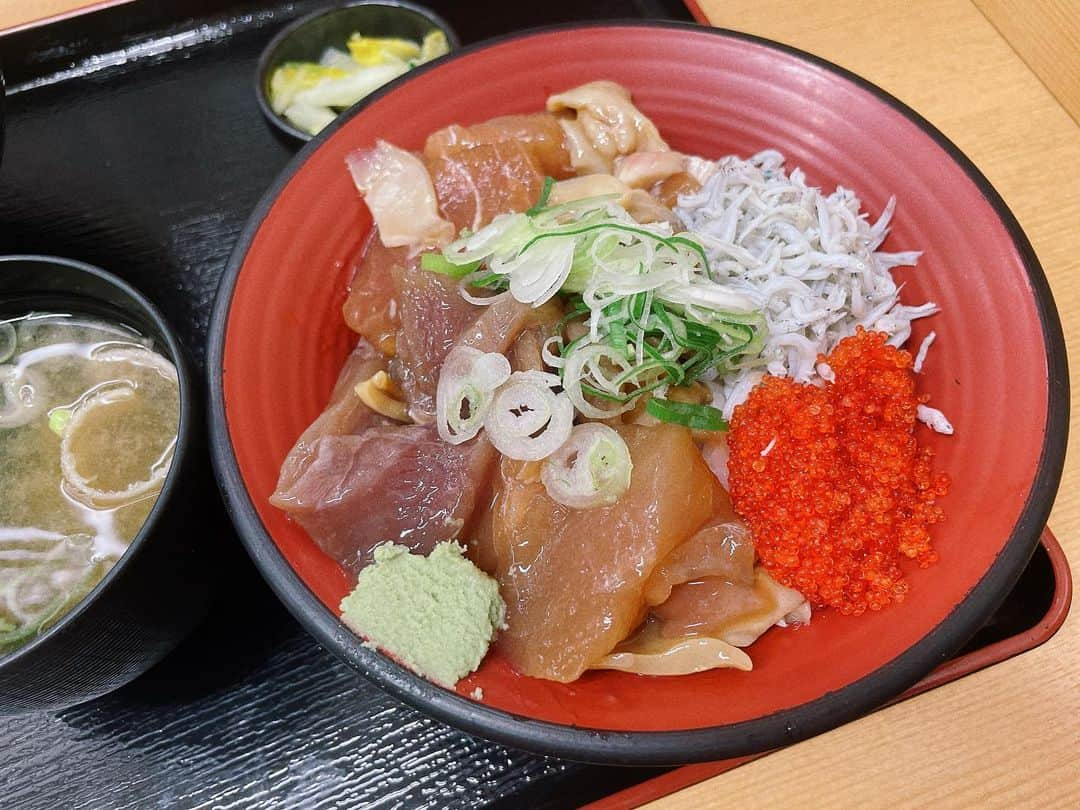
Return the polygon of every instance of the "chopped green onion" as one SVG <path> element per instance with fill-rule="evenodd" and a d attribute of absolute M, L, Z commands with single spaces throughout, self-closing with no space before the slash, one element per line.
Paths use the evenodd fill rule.
<path fill-rule="evenodd" d="M 531 217 L 539 213 L 545 209 L 555 181 L 553 177 L 545 176 L 539 199 L 536 204 L 528 209 L 525 214 Z"/>
<path fill-rule="evenodd" d="M 544 461 L 540 475 L 542 483 L 552 499 L 571 508 L 586 509 L 610 505 L 618 501 L 630 487 L 633 464 L 628 448 L 622 437 L 613 428 L 600 423 L 593 422 L 578 425 L 573 428 L 567 441 Z"/>
<path fill-rule="evenodd" d="M 656 349 L 648 343 L 643 343 L 644 352 L 652 358 L 656 362 L 656 367 L 661 368 L 666 372 L 671 382 L 675 384 L 680 384 L 684 378 L 684 370 L 679 364 L 669 360 Z"/>
<path fill-rule="evenodd" d="M 497 353 L 484 353 L 474 348 L 460 345 L 452 349 L 445 360 L 437 383 L 436 400 L 436 423 L 440 438 L 451 444 L 460 444 L 474 437 L 482 427 L 496 390 L 511 377 L 510 363 L 504 355 Z"/>
<path fill-rule="evenodd" d="M 557 346 L 561 384 L 580 414 L 594 419 L 608 418 L 631 408 L 643 394 L 691 382 L 706 374 L 723 373 L 760 363 L 759 355 L 765 340 L 765 320 L 750 298 L 712 279 L 706 249 L 689 234 L 672 234 L 667 225 L 637 224 L 612 195 L 547 206 L 554 181 L 545 180 L 538 203 L 525 214 L 500 214 L 490 224 L 446 247 L 443 252 L 444 264 L 425 258 L 424 267 L 461 279 L 463 286 L 482 286 L 507 291 L 517 301 L 537 307 L 558 293 L 565 295 L 567 307 L 557 329 L 562 338 L 567 324 L 580 318 L 587 334 Z"/>
<path fill-rule="evenodd" d="M 707 275 L 712 277 L 707 258 L 703 248 L 692 240 L 680 236 L 667 237 L 641 227 L 636 227 L 612 221 L 604 221 L 571 228 L 555 229 L 534 235 L 520 250 L 519 254 L 525 252 L 540 240 L 560 236 L 576 236 L 601 230 L 616 231 L 650 239 L 675 251 L 679 245 L 688 247 L 695 251 L 701 259 Z"/>
<path fill-rule="evenodd" d="M 583 392 L 593 397 L 622 404 L 629 402 L 633 397 L 610 394 L 606 391 L 597 388 L 586 383 L 581 383 L 581 388 Z"/>
<path fill-rule="evenodd" d="M 707 326 L 691 321 L 685 321 L 685 328 L 684 345 L 688 348 L 711 350 L 721 342 L 721 335 L 715 330 Z"/>
<path fill-rule="evenodd" d="M 674 236 L 670 238 L 670 243 L 674 245 L 683 245 L 696 252 L 700 256 L 704 270 L 710 280 L 715 280 L 704 249 L 700 244 L 693 240 L 683 236 Z"/>
<path fill-rule="evenodd" d="M 421 256 L 421 267 L 425 270 L 454 278 L 460 278 L 479 268 L 482 262 L 478 260 L 459 265 L 451 262 L 440 253 L 426 253 Z"/>
<path fill-rule="evenodd" d="M 58 436 L 62 435 L 72 417 L 72 410 L 65 408 L 56 408 L 49 413 L 48 420 L 48 426 L 51 431 Z"/>
<path fill-rule="evenodd" d="M 496 289 L 505 288 L 507 285 L 506 277 L 493 273 L 480 274 L 474 279 L 468 281 L 469 286 L 481 287 L 487 289 Z"/>
<path fill-rule="evenodd" d="M 715 431 L 727 431 L 728 425 L 724 419 L 721 411 L 711 406 L 691 403 L 685 403 L 656 398 L 651 398 L 646 405 L 646 412 L 663 422 L 667 422 L 686 426 L 695 429 Z"/>
<path fill-rule="evenodd" d="M 563 330 L 568 323 L 576 318 L 589 313 L 589 308 L 581 299 L 579 295 L 571 299 L 564 315 L 557 324 L 557 331 Z"/>
<path fill-rule="evenodd" d="M 628 343 L 628 336 L 625 324 L 619 321 L 613 321 L 608 324 L 608 332 L 611 344 L 618 350 L 624 352 Z"/>

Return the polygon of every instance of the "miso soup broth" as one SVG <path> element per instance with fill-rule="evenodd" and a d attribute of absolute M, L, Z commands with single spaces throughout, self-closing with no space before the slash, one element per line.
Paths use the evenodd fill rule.
<path fill-rule="evenodd" d="M 126 327 L 78 315 L 34 313 L 0 322 L 0 656 L 27 642 L 57 621 L 105 576 L 140 530 L 154 504 L 171 463 L 179 422 L 179 385 L 175 366 L 153 348 L 152 341 Z"/>

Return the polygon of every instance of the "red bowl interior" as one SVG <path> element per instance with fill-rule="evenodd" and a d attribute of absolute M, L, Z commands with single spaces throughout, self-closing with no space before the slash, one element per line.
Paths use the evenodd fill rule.
<path fill-rule="evenodd" d="M 769 632 L 751 648 L 754 672 L 722 670 L 675 678 L 648 678 L 612 672 L 589 673 L 570 686 L 521 677 L 494 655 L 457 687 L 462 696 L 482 686 L 484 704 L 532 718 L 586 727 L 627 730 L 673 730 L 723 725 L 775 713 L 843 688 L 891 661 L 937 627 L 982 578 L 1008 541 L 1033 485 L 1047 423 L 1048 364 L 1034 293 L 1022 259 L 994 209 L 967 174 L 928 133 L 872 92 L 821 66 L 759 43 L 692 30 L 610 27 L 545 33 L 503 42 L 432 68 L 372 102 L 325 139 L 298 168 L 271 205 L 243 260 L 226 322 L 222 383 L 228 432 L 244 485 L 270 537 L 299 577 L 334 615 L 351 581 L 297 525 L 267 503 L 282 460 L 301 431 L 320 411 L 354 338 L 339 316 L 346 284 L 372 222 L 345 169 L 345 153 L 381 138 L 417 150 L 429 132 L 454 122 L 471 123 L 502 114 L 542 110 L 547 94 L 590 80 L 607 77 L 625 85 L 675 149 L 710 156 L 777 148 L 817 186 L 854 188 L 873 217 L 896 194 L 899 208 L 886 248 L 924 250 L 917 269 L 899 271 L 905 302 L 938 301 L 943 313 L 916 325 L 912 346 L 933 328 L 939 335 L 926 364 L 921 386 L 957 427 L 955 437 L 944 438 L 919 430 L 953 480 L 953 491 L 943 502 L 948 520 L 933 532 L 941 563 L 910 572 L 911 596 L 901 605 L 855 619 L 819 611 L 808 628 Z"/>

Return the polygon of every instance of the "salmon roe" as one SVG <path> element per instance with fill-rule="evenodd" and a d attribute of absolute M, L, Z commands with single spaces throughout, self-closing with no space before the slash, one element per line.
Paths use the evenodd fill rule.
<path fill-rule="evenodd" d="M 919 447 L 914 436 L 917 406 L 927 399 L 916 394 L 911 354 L 886 344 L 886 334 L 858 329 L 856 335 L 842 340 L 826 360 L 836 377 L 823 388 L 768 376 L 733 413 L 728 435 L 730 492 L 735 508 L 750 526 L 761 563 L 781 584 L 798 590 L 816 606 L 830 606 L 845 614 L 856 615 L 902 601 L 909 588 L 898 563 L 907 557 L 925 568 L 939 559 L 931 544 L 928 528 L 944 518 L 935 501 L 950 488 L 947 476 L 931 472 L 932 451 Z"/>

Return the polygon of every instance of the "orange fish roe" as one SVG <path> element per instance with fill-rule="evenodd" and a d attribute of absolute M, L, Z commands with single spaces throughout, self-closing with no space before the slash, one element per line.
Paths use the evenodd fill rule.
<path fill-rule="evenodd" d="M 949 490 L 948 477 L 931 473 L 932 451 L 919 447 L 913 435 L 917 406 L 927 398 L 916 395 L 911 354 L 888 345 L 885 334 L 857 329 L 857 334 L 840 342 L 827 360 L 836 380 L 823 388 L 768 376 L 734 412 L 728 435 L 730 492 L 734 506 L 750 526 L 761 563 L 782 584 L 797 589 L 814 604 L 856 615 L 903 600 L 909 589 L 898 562 L 905 556 L 926 567 L 939 559 L 930 542 L 928 527 L 944 518 L 935 501 Z"/>

